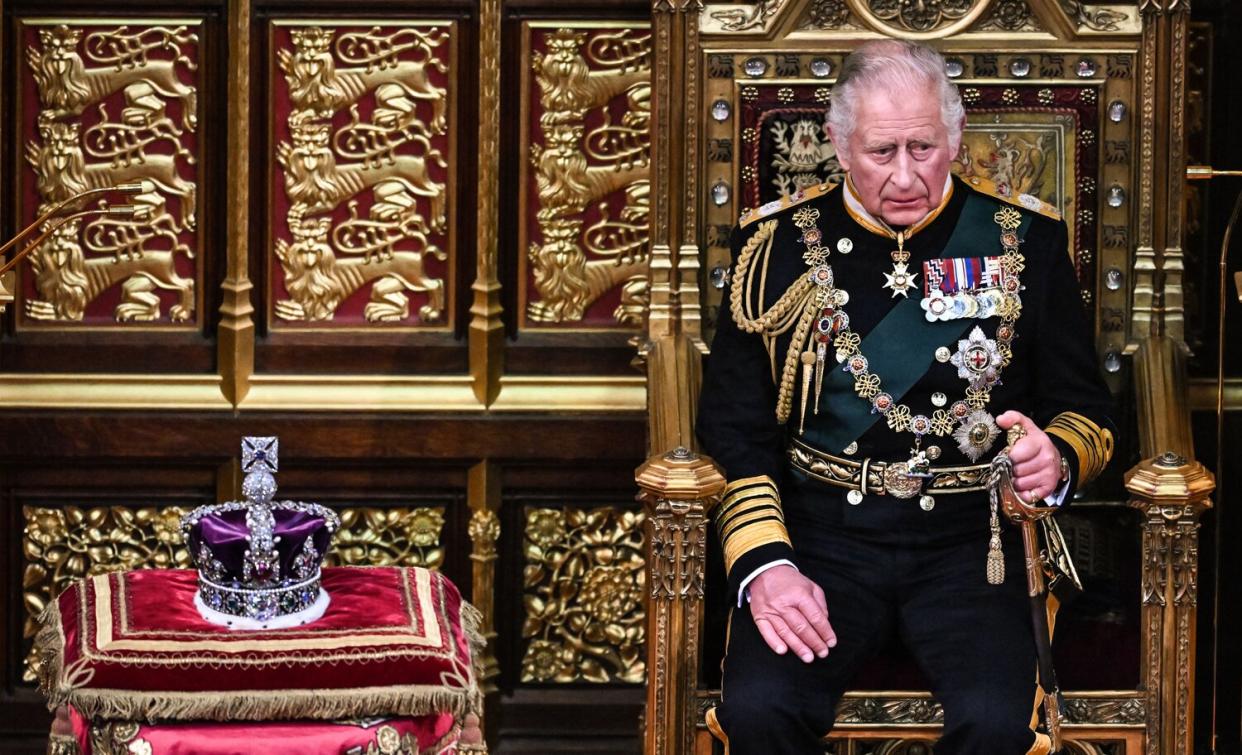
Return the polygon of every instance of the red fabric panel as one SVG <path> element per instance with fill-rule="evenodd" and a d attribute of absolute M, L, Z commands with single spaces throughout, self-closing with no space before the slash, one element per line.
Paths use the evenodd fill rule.
<path fill-rule="evenodd" d="M 256 752 L 268 755 L 342 754 L 358 746 L 364 753 L 371 744 L 378 751 L 381 737 L 390 741 L 395 737 L 404 744 L 407 735 L 416 742 L 418 753 L 455 753 L 456 736 L 453 717 L 449 713 L 416 717 L 377 719 L 355 722 L 278 722 L 232 723 L 199 722 L 140 724 L 135 735 L 126 740 L 131 745 L 142 741 L 150 745 L 150 755 L 251 755 Z M 89 723 L 71 707 L 71 717 L 82 755 L 92 755 Z"/>

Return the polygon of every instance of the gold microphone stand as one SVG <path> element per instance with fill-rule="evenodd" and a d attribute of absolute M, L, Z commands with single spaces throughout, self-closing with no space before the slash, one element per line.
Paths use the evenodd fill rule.
<path fill-rule="evenodd" d="M 1219 260 L 1218 353 L 1218 366 L 1216 384 L 1216 458 L 1215 475 L 1217 500 L 1223 504 L 1223 478 L 1224 373 L 1225 338 L 1226 322 L 1227 260 L 1232 234 L 1242 212 L 1242 191 L 1235 202 L 1222 239 Z M 1214 634 L 1212 673 L 1212 718 L 1211 733 L 1212 751 L 1216 753 L 1217 727 L 1218 667 L 1218 649 L 1220 644 L 1219 623 L 1222 576 L 1220 572 L 1220 556 L 1223 539 L 1220 513 L 1223 509 L 1219 508 L 1215 530 L 1213 630 Z M 1205 165 L 1187 166 L 1186 175 L 1188 180 L 1208 180 L 1218 177 L 1242 177 L 1242 170 L 1217 170 Z M 1242 302 L 1242 271 L 1235 272 L 1234 279 L 1237 296 Z"/>
<path fill-rule="evenodd" d="M 102 215 L 128 218 L 141 221 L 151 218 L 152 206 L 144 203 L 108 205 L 72 212 L 84 202 L 102 199 L 113 192 L 129 195 L 140 195 L 155 192 L 155 185 L 148 179 L 81 192 L 57 203 L 0 247 L 0 315 L 4 312 L 8 304 L 14 302 L 16 287 L 14 269 L 18 263 L 66 223 L 86 217 Z M 59 218 L 56 222 L 44 230 L 31 242 L 14 254 L 6 263 L 2 256 L 45 223 L 54 218 Z"/>

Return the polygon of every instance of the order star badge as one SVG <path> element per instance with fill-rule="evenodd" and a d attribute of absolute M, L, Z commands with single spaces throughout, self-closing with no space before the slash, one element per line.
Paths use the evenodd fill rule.
<path fill-rule="evenodd" d="M 973 388 L 987 387 L 997 382 L 1002 361 L 995 339 L 987 339 L 981 327 L 975 326 L 967 339 L 959 340 L 958 349 L 950 358 L 951 364 L 958 368 L 958 376 L 968 381 Z"/>
<path fill-rule="evenodd" d="M 894 263 L 892 273 L 884 273 L 886 280 L 884 287 L 889 289 L 893 292 L 891 297 L 895 297 L 899 294 L 904 297 L 908 297 L 908 290 L 915 287 L 915 280 L 918 274 L 909 272 L 906 263 Z"/>

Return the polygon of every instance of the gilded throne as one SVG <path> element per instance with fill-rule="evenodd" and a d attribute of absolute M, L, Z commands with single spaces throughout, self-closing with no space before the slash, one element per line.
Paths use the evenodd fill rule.
<path fill-rule="evenodd" d="M 880 35 L 937 40 L 968 109 L 968 129 L 953 169 L 967 181 L 992 182 L 1002 194 L 1030 193 L 1059 209 L 1070 228 L 1070 251 L 1095 332 L 1102 370 L 1121 406 L 1138 407 L 1123 418 L 1125 438 L 1111 469 L 1060 518 L 1089 592 L 1059 619 L 1056 647 L 1066 708 L 1067 751 L 1078 753 L 1189 752 L 1192 728 L 1197 516 L 1207 505 L 1212 479 L 1193 458 L 1177 343 L 1181 338 L 1181 194 L 1186 6 L 1173 1 L 1092 6 L 1075 0 L 987 0 L 918 3 L 877 0 L 763 0 L 749 3 L 655 2 L 653 24 L 657 45 L 654 73 L 653 195 L 674 197 L 655 209 L 647 359 L 652 457 L 636 475 L 650 510 L 649 681 L 645 740 L 646 752 L 713 752 L 703 713 L 717 701 L 724 613 L 714 603 L 710 512 L 725 484 L 717 469 L 693 452 L 693 409 L 701 353 L 707 353 L 729 267 L 728 232 L 741 213 L 809 185 L 840 180 L 840 166 L 821 126 L 835 73 L 854 44 Z M 942 714 L 909 661 L 891 656 L 869 668 L 837 710 L 837 726 L 824 747 L 837 754 L 929 752 Z"/>

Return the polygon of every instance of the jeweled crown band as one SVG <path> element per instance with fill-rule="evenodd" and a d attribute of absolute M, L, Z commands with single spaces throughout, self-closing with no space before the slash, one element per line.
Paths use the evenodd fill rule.
<path fill-rule="evenodd" d="M 816 448 L 798 439 L 791 439 L 787 452 L 792 467 L 812 478 L 830 485 L 857 491 L 867 495 L 891 495 L 901 498 L 912 497 L 920 492 L 931 494 L 957 494 L 983 491 L 987 489 L 990 471 L 987 464 L 980 465 L 931 467 L 927 478 L 914 477 L 921 485 L 904 485 L 897 479 L 901 462 L 875 461 L 869 458 L 853 459 L 839 457 Z"/>
<path fill-rule="evenodd" d="M 313 576 L 303 581 L 285 586 L 260 589 L 249 589 L 242 587 L 232 587 L 214 582 L 203 572 L 199 571 L 199 595 L 204 604 L 215 611 L 237 617 L 264 620 L 296 613 L 310 608 L 318 598 L 320 593 L 321 572 L 317 568 Z"/>

